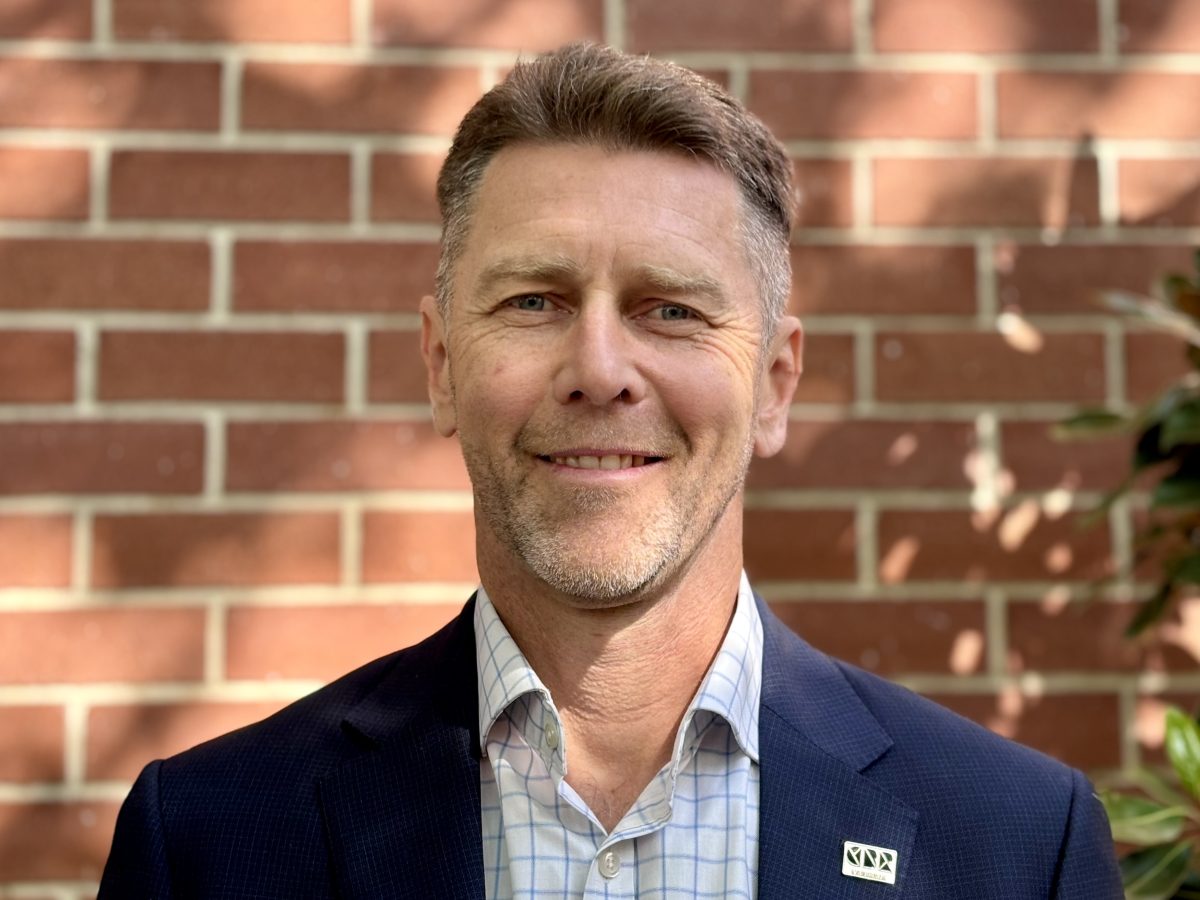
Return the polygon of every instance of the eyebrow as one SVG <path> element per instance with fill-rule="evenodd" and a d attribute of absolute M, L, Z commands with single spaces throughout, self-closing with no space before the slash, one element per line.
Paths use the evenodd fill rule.
<path fill-rule="evenodd" d="M 564 281 L 577 281 L 580 275 L 580 268 L 569 256 L 555 256 L 543 257 L 517 257 L 501 259 L 489 264 L 480 274 L 477 280 L 477 288 L 482 292 L 488 292 L 498 284 L 509 281 L 551 283 L 560 283 Z"/>
<path fill-rule="evenodd" d="M 697 297 L 704 297 L 720 303 L 727 303 L 729 298 L 723 285 L 717 280 L 707 275 L 685 274 L 669 268 L 651 265 L 645 265 L 638 270 L 639 281 L 655 291 L 674 296 Z"/>

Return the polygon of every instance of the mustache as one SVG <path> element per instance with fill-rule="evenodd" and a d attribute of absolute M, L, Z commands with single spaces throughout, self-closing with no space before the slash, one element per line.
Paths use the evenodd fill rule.
<path fill-rule="evenodd" d="M 556 420 L 552 422 L 529 423 L 520 429 L 515 438 L 516 448 L 522 452 L 537 456 L 553 455 L 569 449 L 588 448 L 613 448 L 648 456 L 669 457 L 691 450 L 691 443 L 687 435 L 677 423 L 658 421 L 651 423 L 640 423 L 626 420 L 603 422 L 590 419 L 586 421 Z"/>

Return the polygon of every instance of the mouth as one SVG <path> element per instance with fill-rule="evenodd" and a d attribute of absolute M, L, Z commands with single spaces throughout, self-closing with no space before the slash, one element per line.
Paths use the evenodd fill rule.
<path fill-rule="evenodd" d="M 545 462 L 570 468 L 583 469 L 616 470 L 637 468 L 661 462 L 665 457 L 642 454 L 624 453 L 576 453 L 557 455 L 539 455 L 539 459 Z"/>

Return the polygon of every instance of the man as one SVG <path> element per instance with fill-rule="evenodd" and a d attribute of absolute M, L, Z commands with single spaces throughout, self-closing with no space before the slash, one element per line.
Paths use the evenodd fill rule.
<path fill-rule="evenodd" d="M 1121 897 L 1105 815 L 1081 774 L 984 731 L 899 688 L 823 656 L 792 635 L 751 592 L 741 570 L 743 485 L 749 458 L 779 451 L 801 364 L 801 325 L 783 312 L 789 288 L 790 165 L 766 129 L 717 87 L 684 69 L 591 46 L 574 46 L 520 66 L 465 117 L 438 181 L 444 229 L 437 295 L 422 304 L 422 342 L 436 427 L 460 439 L 474 490 L 480 588 L 457 620 L 422 644 L 369 664 L 263 722 L 145 768 L 122 811 L 100 897 L 415 897 L 1070 898 L 1102 900 Z"/>

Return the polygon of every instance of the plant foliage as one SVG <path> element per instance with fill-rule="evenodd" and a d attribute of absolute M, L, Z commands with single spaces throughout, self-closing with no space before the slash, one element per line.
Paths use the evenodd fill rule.
<path fill-rule="evenodd" d="M 1063 439 L 1079 439 L 1126 431 L 1134 436 L 1130 470 L 1124 481 L 1106 496 L 1091 518 L 1099 518 L 1138 481 L 1158 479 L 1151 491 L 1148 524 L 1136 535 L 1135 564 L 1157 559 L 1162 569 L 1156 590 L 1142 605 L 1126 630 L 1129 637 L 1136 636 L 1164 616 L 1181 593 L 1200 583 L 1200 251 L 1196 252 L 1194 275 L 1172 274 L 1163 279 L 1158 297 L 1140 296 L 1118 291 L 1102 295 L 1109 308 L 1148 326 L 1180 337 L 1191 371 L 1139 411 L 1130 414 L 1099 409 L 1085 410 L 1056 426 L 1056 435 Z"/>

